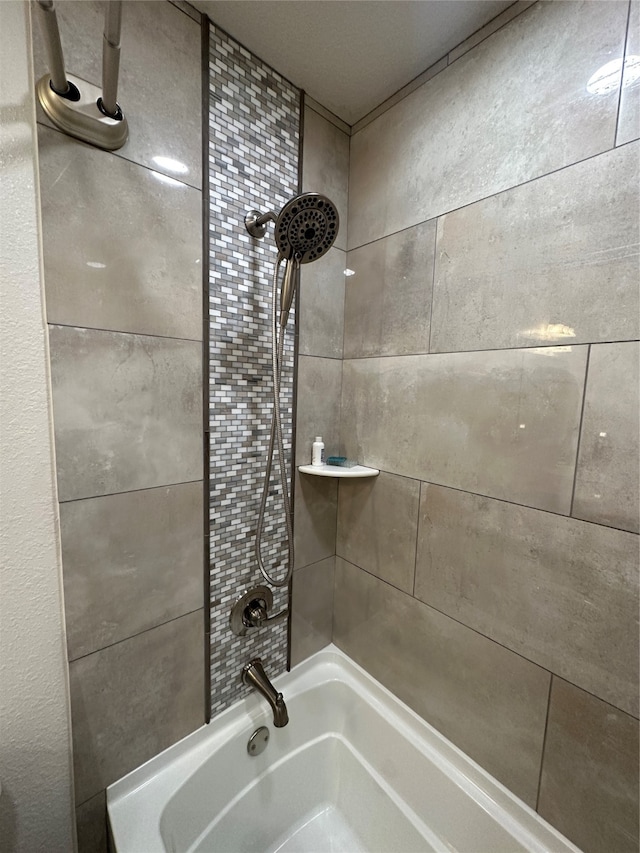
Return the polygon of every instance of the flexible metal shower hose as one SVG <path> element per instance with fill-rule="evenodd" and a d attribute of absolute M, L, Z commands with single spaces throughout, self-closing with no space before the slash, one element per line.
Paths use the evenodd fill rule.
<path fill-rule="evenodd" d="M 255 541 L 255 552 L 261 574 L 268 583 L 277 588 L 283 587 L 288 584 L 292 574 L 294 559 L 293 530 L 291 507 L 287 480 L 280 403 L 280 388 L 286 327 L 278 323 L 277 301 L 278 289 L 278 274 L 283 257 L 279 255 L 274 269 L 272 293 L 272 359 L 273 411 L 270 434 L 270 439 Z M 277 444 L 281 484 L 287 536 L 288 566 L 284 578 L 280 580 L 273 578 L 264 566 L 261 551 L 263 526 L 272 468 L 274 444 Z"/>

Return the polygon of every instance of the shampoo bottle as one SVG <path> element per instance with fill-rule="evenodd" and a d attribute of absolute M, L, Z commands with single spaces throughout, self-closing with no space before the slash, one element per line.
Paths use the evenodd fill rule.
<path fill-rule="evenodd" d="M 315 440 L 312 445 L 312 466 L 318 467 L 323 465 L 325 457 L 324 448 L 324 444 L 321 436 L 316 436 Z"/>

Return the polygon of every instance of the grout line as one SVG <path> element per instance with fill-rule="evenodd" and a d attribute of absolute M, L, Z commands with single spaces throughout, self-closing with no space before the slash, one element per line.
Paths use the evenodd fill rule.
<path fill-rule="evenodd" d="M 128 331 L 91 326 L 86 326 L 67 323 L 63 323 L 47 320 L 49 327 L 69 328 L 81 330 L 104 332 L 110 334 L 116 334 L 129 335 L 137 337 L 144 337 L 165 340 L 202 344 L 202 339 L 196 339 L 149 333 Z"/>
<path fill-rule="evenodd" d="M 106 804 L 106 788 L 98 790 L 97 792 L 81 802 L 74 805 L 74 813 L 80 808 L 85 805 L 92 800 L 97 798 L 102 795 L 105 799 L 105 806 Z"/>
<path fill-rule="evenodd" d="M 436 273 L 438 234 L 438 229 L 440 217 L 437 217 L 435 221 L 435 227 L 433 253 L 432 278 L 432 286 L 430 310 L 429 323 L 428 354 L 432 351 L 431 347 L 433 330 L 433 313 Z"/>
<path fill-rule="evenodd" d="M 534 343 L 524 346 L 487 347 L 480 349 L 458 350 L 445 350 L 434 352 L 427 351 L 406 353 L 365 355 L 359 356 L 350 356 L 342 360 L 352 362 L 360 362 L 380 359 L 412 358 L 430 356 L 444 356 L 472 354 L 476 353 L 507 352 L 524 352 L 543 349 L 554 349 L 561 348 L 569 351 L 581 347 L 601 346 L 613 344 L 638 342 L 639 338 L 625 338 L 612 340 L 576 342 L 568 343 L 559 342 L 551 343 Z M 330 358 L 326 356 L 311 356 L 315 358 Z"/>
<path fill-rule="evenodd" d="M 350 131 L 352 137 L 370 125 L 427 83 L 448 68 L 447 54 L 445 54 L 385 99 L 353 124 Z"/>
<path fill-rule="evenodd" d="M 202 571 L 205 642 L 204 659 L 205 669 L 204 702 L 205 722 L 209 723 L 211 719 L 211 693 L 212 689 L 211 670 L 211 608 L 210 599 L 211 577 L 211 529 L 210 514 L 211 492 L 210 389 L 210 358 L 209 354 L 211 342 L 210 311 L 209 303 L 210 292 L 210 164 L 208 153 L 210 139 L 209 128 L 209 36 L 210 30 L 206 17 L 202 14 L 200 19 L 201 39 L 201 136 L 202 158 L 202 220 L 201 225 L 203 253 L 201 266 L 202 278 L 202 343 L 203 461 L 204 465 L 203 488 L 203 560 Z"/>
<path fill-rule="evenodd" d="M 145 634 L 156 629 L 169 624 L 178 620 L 197 613 L 204 609 L 204 605 L 193 610 L 183 613 L 137 632 L 121 639 L 113 642 L 87 653 L 74 658 L 69 658 L 69 664 L 85 659 L 91 656 Z"/>
<path fill-rule="evenodd" d="M 484 25 L 476 30 L 465 39 L 449 51 L 447 55 L 447 65 L 449 66 L 483 43 L 494 34 L 501 30 L 535 4 L 537 0 L 516 0 Z M 460 48 L 475 37 L 480 35 L 484 30 L 489 30 L 486 34 L 470 45 L 464 50 L 460 52 Z M 500 18 L 504 18 L 503 22 L 491 29 L 492 25 L 496 24 Z M 521 8 L 516 9 L 517 5 Z"/>
<path fill-rule="evenodd" d="M 625 61 L 626 57 L 629 38 L 629 32 L 631 13 L 631 0 L 629 0 L 625 33 L 622 55 L 622 64 L 616 114 L 616 119 L 613 138 L 613 147 L 616 147 L 622 102 L 622 93 L 624 82 Z"/>
<path fill-rule="evenodd" d="M 342 361 L 344 357 L 338 356 L 322 355 L 310 353 L 299 352 L 298 354 L 300 358 L 314 358 L 323 359 L 331 361 Z"/>
<path fill-rule="evenodd" d="M 314 99 L 305 92 L 305 107 L 313 111 L 319 116 L 331 124 L 347 136 L 351 136 L 351 126 L 331 110 L 319 102 Z"/>
<path fill-rule="evenodd" d="M 423 481 L 420 481 L 418 495 L 418 505 L 416 523 L 416 533 L 415 540 L 414 561 L 413 576 L 412 597 L 415 597 L 418 562 L 418 554 L 419 538 L 421 518 L 422 496 Z"/>
<path fill-rule="evenodd" d="M 586 402 L 588 377 L 591 351 L 591 345 L 589 345 L 587 351 L 581 406 L 580 415 L 578 425 L 578 435 L 576 445 L 576 450 L 574 466 L 574 471 L 570 505 L 569 516 L 572 517 L 574 506 L 576 488 L 577 482 L 579 458 L 580 454 L 583 427 L 584 423 L 584 415 Z"/>
<path fill-rule="evenodd" d="M 119 495 L 133 494 L 141 492 L 145 492 L 160 489 L 173 488 L 185 485 L 197 484 L 202 482 L 202 478 L 196 480 L 182 481 L 126 490 L 96 495 L 90 495 L 64 500 L 59 500 L 60 506 L 73 503 L 77 503 L 81 501 L 94 500 Z"/>
<path fill-rule="evenodd" d="M 341 557 L 344 562 L 377 581 L 384 584 L 396 592 L 407 597 L 421 606 L 438 613 L 446 618 L 499 647 L 554 677 L 560 679 L 633 719 L 638 719 L 634 714 L 616 705 L 564 676 L 558 674 L 541 664 L 488 635 L 444 611 L 427 602 L 415 597 L 384 579 L 374 574 L 368 570 L 351 561 Z"/>
<path fill-rule="evenodd" d="M 184 1 L 184 5 L 188 6 L 193 10 L 193 14 L 185 9 L 174 0 L 168 0 L 173 6 L 184 14 L 197 25 L 201 25 L 202 21 L 206 16 L 185 0 Z"/>
<path fill-rule="evenodd" d="M 347 152 L 346 189 L 346 212 L 345 235 L 345 244 L 344 269 L 348 269 L 348 258 L 349 232 L 348 228 L 350 216 L 350 183 L 351 161 L 351 139 L 350 135 L 348 139 Z M 345 344 L 346 306 L 346 296 L 348 277 L 343 275 L 344 286 L 343 313 L 342 357 L 344 360 Z"/>
<path fill-rule="evenodd" d="M 333 561 L 333 574 L 332 578 L 331 601 L 331 624 L 330 641 L 333 642 L 335 623 L 335 600 L 336 578 L 337 577 L 336 566 L 338 557 L 334 554 Z"/>
<path fill-rule="evenodd" d="M 289 495 L 291 518 L 291 531 L 293 539 L 291 546 L 293 557 L 289 582 L 287 586 L 287 606 L 288 610 L 285 639 L 286 649 L 286 671 L 290 671 L 292 664 L 293 611 L 294 601 L 293 584 L 296 567 L 295 563 L 296 507 L 296 483 L 298 474 L 296 462 L 297 452 L 297 440 L 299 357 L 301 321 L 301 275 L 298 269 L 294 298 L 294 324 L 292 378 L 290 475 L 289 480 Z M 297 186 L 297 192 L 301 194 L 303 187 L 305 124 L 305 110 L 306 94 L 303 89 L 299 89 L 298 110 Z"/>
<path fill-rule="evenodd" d="M 450 55 L 460 48 L 463 44 L 504 15 L 518 3 L 514 1 L 510 6 L 503 10 L 459 43 L 455 45 L 438 59 L 371 110 L 355 122 L 351 128 L 351 136 L 361 131 L 378 118 L 383 115 L 419 88 L 440 74 L 456 61 L 464 56 L 501 30 L 531 7 L 534 3 L 529 4 L 513 15 L 453 60 L 450 60 Z M 430 75 L 428 74 L 439 65 L 443 65 Z"/>
<path fill-rule="evenodd" d="M 141 168 L 153 174 L 159 174 L 166 177 L 187 188 L 195 190 L 197 192 L 202 192 L 202 188 L 194 184 L 189 183 L 159 169 L 155 169 L 145 164 L 127 157 L 120 153 L 121 149 L 110 151 L 97 148 L 75 137 L 52 125 L 46 123 L 38 118 L 36 124 L 43 128 L 54 132 L 84 147 L 90 151 L 105 154 L 110 154 L 121 160 Z M 96 85 L 84 80 L 91 85 Z"/>
<path fill-rule="evenodd" d="M 572 168 L 579 165 L 635 144 L 640 144 L 640 139 L 633 139 L 625 142 L 620 145 L 607 148 L 588 156 L 563 165 L 544 173 L 536 175 L 521 182 L 504 188 L 464 203 L 455 208 L 445 209 L 427 218 L 361 243 L 356 246 L 348 246 L 347 252 L 367 246 L 391 236 L 401 233 L 419 225 L 423 225 L 430 221 L 459 211 L 519 188 Z"/>
<path fill-rule="evenodd" d="M 550 711 L 552 687 L 554 678 L 554 674 L 552 672 L 551 674 L 547 699 L 547 704 L 544 729 L 540 761 L 540 766 L 535 807 L 534 811 L 538 812 L 542 779 L 542 775 L 544 762 Z"/>

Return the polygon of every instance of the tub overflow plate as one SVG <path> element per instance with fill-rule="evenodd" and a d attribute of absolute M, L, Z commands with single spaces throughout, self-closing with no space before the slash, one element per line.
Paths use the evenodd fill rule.
<path fill-rule="evenodd" d="M 255 757 L 261 754 L 266 748 L 270 736 L 268 728 L 265 726 L 261 726 L 252 733 L 247 744 L 247 752 L 251 757 Z"/>

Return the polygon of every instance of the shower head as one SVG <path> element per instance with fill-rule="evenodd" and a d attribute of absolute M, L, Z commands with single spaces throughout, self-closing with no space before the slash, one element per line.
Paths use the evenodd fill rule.
<path fill-rule="evenodd" d="M 301 264 L 311 262 L 323 256 L 332 246 L 338 233 L 339 217 L 335 205 L 325 196 L 318 193 L 308 192 L 297 196 L 286 203 L 278 215 L 275 226 L 275 239 L 280 255 L 287 260 L 295 259 Z"/>
<path fill-rule="evenodd" d="M 249 211 L 245 218 L 245 225 L 252 238 L 263 239 L 269 221 L 275 221 L 275 240 L 281 258 L 290 261 L 297 260 L 298 264 L 314 261 L 326 253 L 335 241 L 339 226 L 339 217 L 335 205 L 325 196 L 318 193 L 308 192 L 297 196 L 288 201 L 277 215 L 272 211 L 262 214 L 256 210 Z"/>
<path fill-rule="evenodd" d="M 279 252 L 278 267 L 282 260 L 286 261 L 285 273 L 280 295 L 280 324 L 283 329 L 286 325 L 296 286 L 297 272 L 301 264 L 312 262 L 323 256 L 332 246 L 337 236 L 339 225 L 339 217 L 335 205 L 324 195 L 312 192 L 307 192 L 294 197 L 285 204 L 278 215 L 270 211 L 264 214 L 256 210 L 249 211 L 245 217 L 245 226 L 251 236 L 258 239 L 263 239 L 269 221 L 275 221 L 275 241 Z"/>

